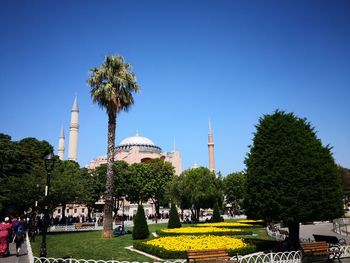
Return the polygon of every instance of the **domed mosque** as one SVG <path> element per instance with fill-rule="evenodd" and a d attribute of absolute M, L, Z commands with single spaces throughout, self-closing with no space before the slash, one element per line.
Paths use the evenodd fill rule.
<path fill-rule="evenodd" d="M 121 160 L 127 162 L 128 164 L 139 163 L 144 162 L 151 159 L 160 158 L 164 159 L 166 161 L 170 162 L 173 166 L 177 175 L 181 174 L 182 170 L 182 163 L 179 151 L 174 148 L 172 152 L 162 152 L 161 148 L 148 138 L 141 136 L 136 132 L 136 135 L 123 139 L 115 149 L 115 160 Z M 93 160 L 87 167 L 89 169 L 93 169 L 102 164 L 107 163 L 107 156 L 100 156 Z"/>

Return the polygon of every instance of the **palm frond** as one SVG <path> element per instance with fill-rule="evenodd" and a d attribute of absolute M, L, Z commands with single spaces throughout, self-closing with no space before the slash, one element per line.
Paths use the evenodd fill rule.
<path fill-rule="evenodd" d="M 119 55 L 105 57 L 104 63 L 99 67 L 90 68 L 91 75 L 88 79 L 87 82 L 90 87 L 90 94 L 93 102 L 98 104 L 102 108 L 106 110 L 108 114 L 115 114 L 122 110 L 127 111 L 134 102 L 133 93 L 136 93 L 140 90 L 136 80 L 136 76 L 132 69 L 131 65 L 125 62 L 123 57 Z"/>

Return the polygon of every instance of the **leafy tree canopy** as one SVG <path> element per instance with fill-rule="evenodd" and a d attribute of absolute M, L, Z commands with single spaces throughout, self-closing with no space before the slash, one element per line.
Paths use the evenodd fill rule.
<path fill-rule="evenodd" d="M 235 209 L 236 210 L 240 208 L 242 202 L 245 194 L 245 190 L 246 176 L 243 172 L 239 172 L 237 173 L 231 173 L 227 175 L 227 176 L 223 178 L 224 191 L 226 203 L 231 204 L 234 210 Z"/>
<path fill-rule="evenodd" d="M 213 208 L 216 201 L 221 205 L 222 204 L 223 196 L 222 187 L 221 183 L 220 178 L 216 178 L 215 174 L 208 169 L 203 167 L 198 167 L 200 168 L 189 169 L 183 172 L 183 174 L 174 180 L 171 184 L 170 188 L 170 192 L 174 195 L 173 198 L 179 202 L 182 209 L 192 209 L 198 220 L 199 218 L 199 213 L 201 208 Z"/>
<path fill-rule="evenodd" d="M 10 135 L 0 134 L 0 181 L 1 185 L 0 194 L 0 214 L 21 214 L 34 204 L 35 200 L 39 198 L 36 187 L 37 184 L 41 186 L 41 190 L 43 191 L 43 186 L 46 178 L 46 174 L 44 164 L 44 157 L 48 154 L 53 151 L 53 147 L 46 141 L 40 141 L 34 138 L 26 138 L 19 141 L 12 141 Z"/>
<path fill-rule="evenodd" d="M 321 142 L 317 137 L 314 128 L 304 119 L 300 119 L 293 114 L 277 111 L 271 115 L 266 115 L 260 118 L 250 151 L 245 161 L 247 166 L 247 192 L 245 200 L 245 205 L 247 216 L 255 219 L 276 220 L 282 220 L 288 224 L 291 237 L 296 243 L 299 235 L 299 222 L 319 220 L 330 220 L 342 215 L 342 196 L 340 184 L 340 177 L 329 146 L 322 146 Z"/>

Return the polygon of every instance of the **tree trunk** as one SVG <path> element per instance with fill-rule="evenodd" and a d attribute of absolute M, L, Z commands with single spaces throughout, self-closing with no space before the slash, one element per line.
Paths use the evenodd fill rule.
<path fill-rule="evenodd" d="M 290 248 L 291 251 L 295 251 L 300 249 L 300 245 L 299 236 L 300 227 L 299 222 L 292 221 L 287 223 L 289 232 Z"/>
<path fill-rule="evenodd" d="M 92 208 L 89 206 L 87 207 L 88 211 L 88 222 L 89 222 L 93 221 L 91 220 L 91 216 Z"/>
<path fill-rule="evenodd" d="M 160 216 L 160 210 L 159 212 L 160 208 L 160 205 L 158 201 L 156 201 L 154 202 L 155 206 L 155 213 L 156 211 L 155 216 L 155 223 L 159 222 L 158 221 L 158 217 Z"/>
<path fill-rule="evenodd" d="M 200 208 L 197 208 L 196 211 L 196 218 L 197 224 L 199 222 L 200 210 Z"/>
<path fill-rule="evenodd" d="M 66 213 L 65 215 L 66 209 L 66 204 L 62 204 L 62 219 L 61 219 L 64 224 L 66 223 Z"/>
<path fill-rule="evenodd" d="M 105 199 L 104 212 L 103 231 L 102 238 L 113 238 L 113 220 L 112 216 L 113 206 L 113 185 L 114 187 L 113 178 L 113 172 L 114 156 L 115 142 L 116 116 L 113 114 L 108 114 L 108 140 L 107 163 L 107 167 L 106 186 L 106 190 L 104 198 Z"/>

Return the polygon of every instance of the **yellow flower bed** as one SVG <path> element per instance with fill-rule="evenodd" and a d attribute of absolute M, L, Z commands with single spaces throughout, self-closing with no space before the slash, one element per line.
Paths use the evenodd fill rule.
<path fill-rule="evenodd" d="M 184 235 L 178 236 L 170 236 L 162 237 L 150 240 L 144 243 L 145 244 L 158 247 L 164 249 L 174 251 L 198 250 L 209 249 L 225 248 L 229 250 L 233 250 L 247 247 L 247 245 L 242 239 L 225 236 L 220 236 L 204 235 L 200 236 Z"/>
<path fill-rule="evenodd" d="M 236 229 L 222 228 L 210 226 L 211 227 L 186 227 L 170 229 L 163 229 L 160 231 L 164 233 L 181 234 L 202 233 L 204 234 L 208 233 L 219 232 L 226 232 L 228 233 L 233 232 L 237 232 L 241 231 L 240 229 Z"/>
<path fill-rule="evenodd" d="M 243 220 L 239 220 L 236 222 L 243 223 L 248 223 L 246 224 L 255 223 L 262 223 L 265 221 L 261 220 L 256 220 L 242 219 Z"/>
<path fill-rule="evenodd" d="M 249 224 L 242 223 L 238 222 L 221 222 L 217 223 L 209 223 L 199 224 L 196 226 L 209 227 L 253 227 L 253 225 Z"/>

